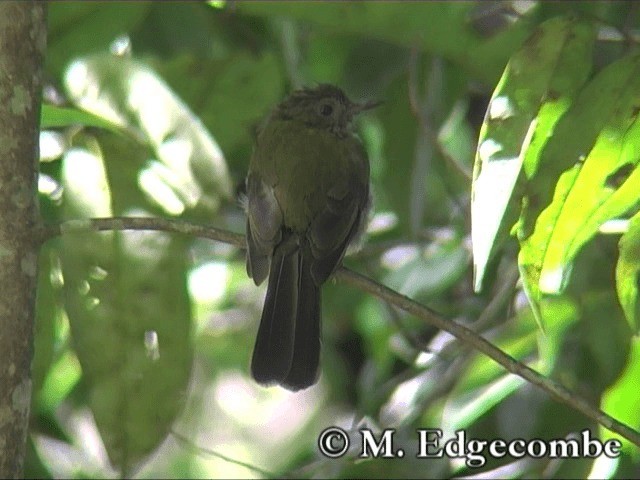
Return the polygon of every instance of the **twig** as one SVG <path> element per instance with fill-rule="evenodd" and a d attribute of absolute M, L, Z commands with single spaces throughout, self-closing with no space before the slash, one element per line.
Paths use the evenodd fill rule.
<path fill-rule="evenodd" d="M 640 447 L 640 433 L 605 413 L 553 380 L 545 377 L 501 350 L 472 330 L 451 320 L 446 319 L 427 307 L 377 282 L 342 266 L 336 273 L 336 278 L 375 296 L 419 318 L 429 324 L 445 331 L 492 359 L 510 372 L 517 375 L 546 392 L 558 401 L 582 413 L 589 418 Z M 221 241 L 244 249 L 244 237 L 239 234 L 183 221 L 154 218 L 117 217 L 113 218 L 74 220 L 55 225 L 37 227 L 35 232 L 38 240 L 42 242 L 62 233 L 114 230 L 154 230 L 179 233 Z"/>
<path fill-rule="evenodd" d="M 214 240 L 233 245 L 241 248 L 245 248 L 245 239 L 244 235 L 223 230 L 212 227 L 185 221 L 155 217 L 112 217 L 110 218 L 101 218 L 70 220 L 59 224 L 43 225 L 36 228 L 36 237 L 40 244 L 62 234 L 106 231 L 137 230 L 147 230 L 170 232 Z"/>
<path fill-rule="evenodd" d="M 444 330 L 491 358 L 510 372 L 519 376 L 542 389 L 557 400 L 577 410 L 606 428 L 620 435 L 634 444 L 640 447 L 640 433 L 591 405 L 583 399 L 553 380 L 545 377 L 529 367 L 510 356 L 470 329 L 452 321 L 443 318 L 428 308 L 372 280 L 342 266 L 336 273 L 337 278 L 376 296 L 440 329 Z"/>

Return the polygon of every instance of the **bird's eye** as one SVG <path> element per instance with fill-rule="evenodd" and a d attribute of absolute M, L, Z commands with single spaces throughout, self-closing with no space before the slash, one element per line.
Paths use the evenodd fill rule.
<path fill-rule="evenodd" d="M 320 111 L 321 115 L 325 116 L 329 116 L 333 113 L 333 109 L 332 105 L 329 104 L 325 104 L 320 107 Z"/>

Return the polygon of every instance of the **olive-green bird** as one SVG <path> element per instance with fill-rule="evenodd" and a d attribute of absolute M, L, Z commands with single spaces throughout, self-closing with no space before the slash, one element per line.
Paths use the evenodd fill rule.
<path fill-rule="evenodd" d="M 352 131 L 351 123 L 355 115 L 378 104 L 374 103 L 357 104 L 349 100 L 342 90 L 329 84 L 295 91 L 275 108 L 258 131 L 246 181 L 247 237 L 247 272 L 258 286 L 269 276 L 267 293 L 252 358 L 251 371 L 256 381 L 262 384 L 278 384 L 290 390 L 303 389 L 315 383 L 319 375 L 321 299 L 320 287 L 338 267 L 349 245 L 362 231 L 370 204 L 369 183 L 369 162 L 362 144 Z"/>

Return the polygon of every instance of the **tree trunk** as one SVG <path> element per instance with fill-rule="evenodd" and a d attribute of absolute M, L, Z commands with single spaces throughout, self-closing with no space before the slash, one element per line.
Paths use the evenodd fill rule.
<path fill-rule="evenodd" d="M 41 97 L 42 66 L 46 45 L 45 3 L 33 1 L 0 2 L 0 478 L 18 478 L 22 477 L 26 438 L 28 429 L 31 392 L 31 376 L 30 367 L 32 356 L 38 245 L 34 242 L 33 228 L 38 221 L 37 198 L 38 134 Z"/>

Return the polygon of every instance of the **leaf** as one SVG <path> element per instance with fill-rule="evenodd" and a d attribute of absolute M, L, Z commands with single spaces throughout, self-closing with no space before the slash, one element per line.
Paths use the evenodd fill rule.
<path fill-rule="evenodd" d="M 80 362 L 92 412 L 111 461 L 125 476 L 164 440 L 172 423 L 181 409 L 190 372 L 192 357 L 190 304 L 186 287 L 187 253 L 187 239 L 158 232 L 113 232 L 98 233 L 65 233 L 60 250 L 64 278 L 65 304 L 70 323 L 74 347 Z M 64 217 L 74 219 L 124 214 L 125 204 L 114 201 L 99 144 L 90 137 L 85 137 L 85 148 L 77 147 L 67 151 L 63 159 Z"/>
<path fill-rule="evenodd" d="M 634 338 L 631 342 L 631 347 L 626 367 L 614 384 L 609 387 L 601 397 L 601 409 L 621 422 L 637 430 L 640 426 L 640 397 L 638 393 L 638 378 L 640 378 L 640 338 Z M 631 453 L 637 461 L 640 452 L 637 447 L 625 439 L 600 426 L 602 441 L 614 438 L 621 442 L 623 451 Z"/>
<path fill-rule="evenodd" d="M 120 133 L 121 127 L 103 118 L 88 112 L 73 108 L 58 107 L 53 105 L 43 104 L 41 110 L 41 128 L 44 129 L 77 125 L 97 127 L 106 129 L 116 133 Z"/>
<path fill-rule="evenodd" d="M 181 55 L 164 62 L 157 67 L 164 80 L 181 94 L 181 98 L 190 106 L 201 121 L 210 128 L 217 141 L 225 152 L 232 152 L 241 145 L 250 143 L 256 125 L 282 97 L 285 90 L 284 79 L 279 58 L 273 53 L 266 51 L 257 56 L 239 51 L 222 59 L 201 58 L 191 55 Z"/>
<path fill-rule="evenodd" d="M 182 205 L 166 209 L 173 214 L 179 214 L 185 209 L 192 209 L 199 205 L 205 205 L 209 211 L 217 209 L 222 199 L 231 199 L 231 183 L 223 154 L 216 142 L 199 120 L 171 90 L 155 72 L 140 62 L 133 59 L 104 54 L 100 54 L 76 60 L 65 72 L 65 85 L 73 101 L 81 108 L 114 123 L 124 125 L 130 129 L 139 132 L 139 141 L 151 147 L 157 157 L 156 168 L 145 178 L 141 178 L 142 187 L 149 186 L 149 181 L 163 184 L 165 189 L 169 189 Z"/>
<path fill-rule="evenodd" d="M 558 294 L 564 289 L 573 259 L 584 244 L 593 237 L 604 222 L 624 213 L 638 202 L 638 186 L 640 182 L 640 120 L 637 115 L 640 110 L 640 52 L 623 58 L 608 66 L 587 85 L 556 127 L 553 135 L 542 151 L 537 171 L 527 187 L 528 193 L 520 224 L 521 247 L 519 261 L 524 285 L 530 302 L 536 312 L 543 293 Z M 555 186 L 552 202 L 538 215 Z M 535 219 L 533 234 L 527 236 L 529 225 Z M 555 179 L 561 171 L 557 184 Z"/>
<path fill-rule="evenodd" d="M 626 318 L 632 330 L 635 334 L 639 333 L 640 327 L 640 314 L 638 310 L 638 290 L 640 283 L 640 213 L 637 213 L 630 221 L 628 230 L 621 238 L 619 244 L 620 253 L 616 267 L 616 287 L 619 300 Z"/>
<path fill-rule="evenodd" d="M 51 415 L 55 414 L 56 409 L 60 404 L 73 390 L 78 384 L 82 377 L 82 371 L 78 360 L 75 354 L 69 349 L 65 349 L 50 367 L 45 378 L 41 389 L 38 395 L 38 407 L 39 413 L 47 412 Z"/>
<path fill-rule="evenodd" d="M 539 150 L 585 80 L 590 69 L 593 32 L 591 26 L 566 18 L 554 18 L 542 24 L 512 57 L 492 97 L 480 134 L 475 162 L 472 198 L 472 236 L 474 263 L 474 289 L 480 291 L 487 264 L 497 248 L 505 239 L 519 212 L 522 192 L 518 185 L 522 183 L 521 171 L 524 163 L 528 175 L 533 170 Z"/>
<path fill-rule="evenodd" d="M 60 309 L 54 288 L 50 279 L 52 270 L 51 259 L 51 247 L 45 244 L 40 250 L 38 264 L 38 282 L 36 300 L 36 312 L 34 338 L 34 357 L 32 362 L 33 398 L 38 395 L 54 357 L 55 331 L 55 323 Z"/>

